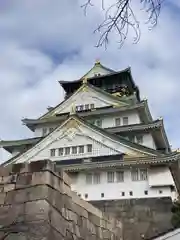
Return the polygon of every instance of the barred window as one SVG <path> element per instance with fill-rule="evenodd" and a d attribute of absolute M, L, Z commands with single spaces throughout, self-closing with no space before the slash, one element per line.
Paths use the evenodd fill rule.
<path fill-rule="evenodd" d="M 116 178 L 117 182 L 124 182 L 124 172 L 122 171 L 117 171 L 116 174 Z"/>
<path fill-rule="evenodd" d="M 89 108 L 89 104 L 85 104 L 85 110 L 88 110 Z"/>
<path fill-rule="evenodd" d="M 107 182 L 110 183 L 114 182 L 114 172 L 107 172 Z"/>
<path fill-rule="evenodd" d="M 90 108 L 93 109 L 95 108 L 95 105 L 94 104 L 90 104 Z"/>
<path fill-rule="evenodd" d="M 102 127 L 102 121 L 103 120 L 99 119 L 97 121 L 96 119 L 96 124 L 98 127 Z"/>
<path fill-rule="evenodd" d="M 84 153 L 84 146 L 82 145 L 83 146 L 79 146 L 79 153 Z"/>
<path fill-rule="evenodd" d="M 140 180 L 142 181 L 147 180 L 147 169 L 140 169 Z"/>
<path fill-rule="evenodd" d="M 66 147 L 65 150 L 65 155 L 69 155 L 70 153 L 70 147 Z"/>
<path fill-rule="evenodd" d="M 120 126 L 121 124 L 121 119 L 120 118 L 116 118 L 115 121 L 115 126 Z"/>
<path fill-rule="evenodd" d="M 128 117 L 123 117 L 123 125 L 128 125 Z"/>
<path fill-rule="evenodd" d="M 96 184 L 100 184 L 100 173 L 94 173 L 94 177 L 93 181 L 94 179 L 93 183 Z"/>
<path fill-rule="evenodd" d="M 138 169 L 134 169 L 131 171 L 131 175 L 132 181 L 138 181 L 139 179 Z"/>
<path fill-rule="evenodd" d="M 72 148 L 72 154 L 77 154 L 77 148 L 78 147 L 74 146 Z"/>
<path fill-rule="evenodd" d="M 64 149 L 63 148 L 59 148 L 59 156 L 63 155 L 64 151 Z"/>
<path fill-rule="evenodd" d="M 92 184 L 92 176 L 94 176 L 90 173 L 91 174 L 87 174 L 86 177 L 86 183 L 88 184 Z"/>
<path fill-rule="evenodd" d="M 136 138 L 138 144 L 142 144 L 143 142 L 143 136 L 141 135 L 137 135 Z"/>
<path fill-rule="evenodd" d="M 51 127 L 50 129 L 49 127 L 49 131 L 50 133 L 55 129 Z"/>
<path fill-rule="evenodd" d="M 55 149 L 51 149 L 50 152 L 50 154 L 53 158 L 55 155 L 56 150 Z"/>
<path fill-rule="evenodd" d="M 47 133 L 47 128 L 43 128 L 42 130 L 42 134 L 44 137 Z"/>
<path fill-rule="evenodd" d="M 85 106 L 81 105 L 79 107 L 79 111 L 83 111 L 84 107 Z"/>
<path fill-rule="evenodd" d="M 87 147 L 87 151 L 88 153 L 92 152 L 92 144 L 88 144 Z"/>

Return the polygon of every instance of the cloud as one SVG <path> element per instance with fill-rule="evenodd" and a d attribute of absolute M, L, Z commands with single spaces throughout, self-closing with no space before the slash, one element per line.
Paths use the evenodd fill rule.
<path fill-rule="evenodd" d="M 107 66 L 118 70 L 131 66 L 134 79 L 140 88 L 141 96 L 148 97 L 150 107 L 155 118 L 159 116 L 164 116 L 165 124 L 170 141 L 175 149 L 180 145 L 178 125 L 180 116 L 178 104 L 180 100 L 180 80 L 179 82 L 180 70 L 179 66 L 180 58 L 180 49 L 179 40 L 180 36 L 179 21 L 179 14 L 180 10 L 177 1 L 165 5 L 162 10 L 158 26 L 151 31 L 148 30 L 148 25 L 141 24 L 141 38 L 139 44 L 132 44 L 133 37 L 132 32 L 122 49 L 118 49 L 117 36 L 112 33 L 111 40 L 107 50 L 103 48 L 98 49 L 94 47 L 98 39 L 99 35 L 94 35 L 93 31 L 101 21 L 103 14 L 99 5 L 88 9 L 87 16 L 85 17 L 81 8 L 83 1 L 65 0 L 54 0 L 53 3 L 49 0 L 17 0 L 11 2 L 11 5 L 8 0 L 1 9 L 0 20 L 0 50 L 1 54 L 0 63 L 0 109 L 1 113 L 0 124 L 0 137 L 3 139 L 13 139 L 33 136 L 31 132 L 21 124 L 22 117 L 35 118 L 46 112 L 46 107 L 50 105 L 55 105 L 62 101 L 64 94 L 57 80 L 74 80 L 83 75 L 92 65 L 96 58 L 100 58 L 102 63 Z M 144 23 L 144 13 L 138 11 L 138 15 Z"/>

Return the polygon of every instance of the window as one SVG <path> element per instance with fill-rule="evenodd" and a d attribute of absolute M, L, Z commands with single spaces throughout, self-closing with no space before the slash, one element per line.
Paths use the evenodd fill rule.
<path fill-rule="evenodd" d="M 129 136 L 128 137 L 129 141 L 134 142 L 135 142 L 135 136 L 131 135 Z"/>
<path fill-rule="evenodd" d="M 56 150 L 55 149 L 51 149 L 50 152 L 50 154 L 53 158 L 55 155 Z"/>
<path fill-rule="evenodd" d="M 125 196 L 125 192 L 122 192 L 121 195 L 124 196 Z"/>
<path fill-rule="evenodd" d="M 97 121 L 96 119 L 96 124 L 98 127 L 102 127 L 102 121 L 103 120 L 99 119 Z"/>
<path fill-rule="evenodd" d="M 50 133 L 55 129 L 51 127 L 50 129 L 49 127 L 49 131 Z"/>
<path fill-rule="evenodd" d="M 94 176 L 94 178 L 93 181 L 94 179 L 93 183 L 96 184 L 100 184 L 100 174 L 99 173 L 95 173 Z"/>
<path fill-rule="evenodd" d="M 132 181 L 140 181 L 138 180 L 143 181 L 147 180 L 148 176 L 147 175 L 147 169 L 134 169 L 131 171 L 131 175 Z"/>
<path fill-rule="evenodd" d="M 94 175 L 90 174 L 87 174 L 86 177 L 86 184 L 92 184 L 92 176 Z"/>
<path fill-rule="evenodd" d="M 142 181 L 147 180 L 147 169 L 140 169 L 140 180 Z"/>
<path fill-rule="evenodd" d="M 59 148 L 59 156 L 63 155 L 64 149 L 63 148 Z"/>
<path fill-rule="evenodd" d="M 87 151 L 88 153 L 92 152 L 92 144 L 88 144 L 87 147 Z"/>
<path fill-rule="evenodd" d="M 47 133 L 47 128 L 43 128 L 42 130 L 42 134 L 44 137 Z"/>
<path fill-rule="evenodd" d="M 162 194 L 163 191 L 161 190 L 159 190 L 159 194 Z"/>
<path fill-rule="evenodd" d="M 85 104 L 85 110 L 88 110 L 89 108 L 89 104 Z"/>
<path fill-rule="evenodd" d="M 123 117 L 123 125 L 128 125 L 128 117 Z"/>
<path fill-rule="evenodd" d="M 110 183 L 114 182 L 114 172 L 107 172 L 107 181 Z"/>
<path fill-rule="evenodd" d="M 76 112 L 80 111 L 79 110 L 79 106 L 76 106 Z"/>
<path fill-rule="evenodd" d="M 84 153 L 84 146 L 79 146 L 79 153 Z"/>
<path fill-rule="evenodd" d="M 129 193 L 130 196 L 133 196 L 133 192 L 131 190 Z"/>
<path fill-rule="evenodd" d="M 137 135 L 136 138 L 138 144 L 142 144 L 143 142 L 143 136 L 141 135 Z"/>
<path fill-rule="evenodd" d="M 123 171 L 119 171 L 117 172 L 116 173 L 116 178 L 117 182 L 124 182 L 124 172 Z"/>
<path fill-rule="evenodd" d="M 69 155 L 70 153 L 70 147 L 66 147 L 65 150 L 65 155 Z"/>
<path fill-rule="evenodd" d="M 115 121 L 115 126 L 120 126 L 121 124 L 121 119 L 120 118 L 116 118 Z"/>
<path fill-rule="evenodd" d="M 104 197 L 104 193 L 101 193 L 101 197 L 103 198 Z"/>
<path fill-rule="evenodd" d="M 81 197 L 81 194 L 78 194 L 79 197 Z"/>
<path fill-rule="evenodd" d="M 77 154 L 77 147 L 75 146 L 73 147 L 72 148 L 72 154 Z"/>
<path fill-rule="evenodd" d="M 85 106 L 81 105 L 79 107 L 79 111 L 83 111 L 84 107 Z"/>
<path fill-rule="evenodd" d="M 144 192 L 145 195 L 148 195 L 148 191 L 146 189 Z"/>
<path fill-rule="evenodd" d="M 138 177 L 139 173 L 138 175 L 138 169 L 134 169 L 131 171 L 131 175 L 132 181 L 138 181 L 139 179 L 139 175 Z"/>
<path fill-rule="evenodd" d="M 85 194 L 85 198 L 87 199 L 88 198 L 88 194 Z"/>
<path fill-rule="evenodd" d="M 95 108 L 95 105 L 94 104 L 90 104 L 90 108 L 93 109 Z"/>

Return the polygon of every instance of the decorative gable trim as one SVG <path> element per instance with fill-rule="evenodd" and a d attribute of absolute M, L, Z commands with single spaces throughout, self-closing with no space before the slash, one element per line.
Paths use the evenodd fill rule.
<path fill-rule="evenodd" d="M 81 92 L 89 92 L 98 93 L 102 96 L 98 97 L 97 98 L 97 99 L 104 103 L 111 105 L 115 107 L 118 107 L 123 106 L 121 107 L 129 106 L 129 104 L 123 101 L 118 97 L 112 95 L 104 91 L 103 90 L 91 85 L 88 83 L 84 83 L 74 94 L 64 101 L 58 105 L 52 110 L 41 117 L 39 118 L 41 119 L 51 117 L 55 115 L 61 111 L 62 111 L 67 107 L 66 105 L 67 103 L 73 101 L 71 100 Z M 103 97 L 104 96 L 110 100 L 104 100 Z M 63 106 L 64 105 L 66 106 Z"/>
<path fill-rule="evenodd" d="M 138 157 L 147 156 L 156 156 L 156 154 L 150 152 L 137 149 L 134 147 L 128 145 L 128 140 L 126 145 L 123 141 L 116 139 L 115 139 L 107 134 L 102 130 L 99 129 L 99 131 L 95 128 L 89 124 L 86 124 L 83 120 L 79 119 L 76 115 L 73 115 L 61 125 L 58 127 L 51 133 L 46 137 L 44 138 L 33 147 L 19 156 L 14 158 L 12 162 L 28 162 L 40 152 L 56 141 L 60 140 L 66 136 L 70 137 L 77 133 L 82 132 L 84 136 L 86 130 L 86 135 L 91 136 L 95 136 L 94 139 L 99 142 L 103 144 L 108 148 L 110 148 L 116 151 L 116 153 L 123 153 L 128 155 L 129 156 L 134 156 Z M 90 131 L 92 132 L 87 132 Z M 93 135 L 92 133 L 93 130 Z"/>

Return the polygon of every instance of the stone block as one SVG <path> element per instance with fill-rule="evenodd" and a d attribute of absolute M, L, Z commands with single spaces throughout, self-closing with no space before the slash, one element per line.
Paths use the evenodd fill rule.
<path fill-rule="evenodd" d="M 32 173 L 21 173 L 17 175 L 16 186 L 17 190 L 19 188 L 21 188 L 31 185 L 32 175 Z"/>
<path fill-rule="evenodd" d="M 33 162 L 32 161 L 29 165 L 29 171 L 32 172 L 39 172 L 47 170 L 50 171 L 54 172 L 55 168 L 55 166 L 53 162 L 49 160 L 45 160 L 47 159 Z"/>
<path fill-rule="evenodd" d="M 2 192 L 0 192 L 0 205 L 4 204 L 5 203 L 6 193 Z"/>
<path fill-rule="evenodd" d="M 49 209 L 50 207 L 48 202 L 44 200 L 36 200 L 38 201 L 27 202 L 25 205 L 25 207 L 26 221 L 30 222 L 28 221 L 46 220 L 49 218 L 48 212 L 49 214 Z"/>
<path fill-rule="evenodd" d="M 0 166 L 0 176 L 7 176 L 11 174 L 12 170 L 12 165 L 7 165 L 9 166 Z"/>
<path fill-rule="evenodd" d="M 34 172 L 32 175 L 32 179 L 31 184 L 34 185 L 50 185 L 51 187 L 51 183 L 52 175 L 49 171 L 45 171 L 43 172 Z"/>
<path fill-rule="evenodd" d="M 54 229 L 55 228 L 64 238 L 66 235 L 67 223 L 64 218 L 60 215 L 60 213 L 53 208 L 51 206 L 51 209 L 50 222 Z"/>
<path fill-rule="evenodd" d="M 45 185 L 41 185 L 37 186 L 34 186 L 27 189 L 26 189 L 28 193 L 28 201 L 42 200 L 43 199 L 48 200 L 49 192 L 49 187 Z"/>
<path fill-rule="evenodd" d="M 15 189 L 15 184 L 8 184 L 4 185 L 3 191 L 6 192 L 7 192 L 11 191 Z"/>

